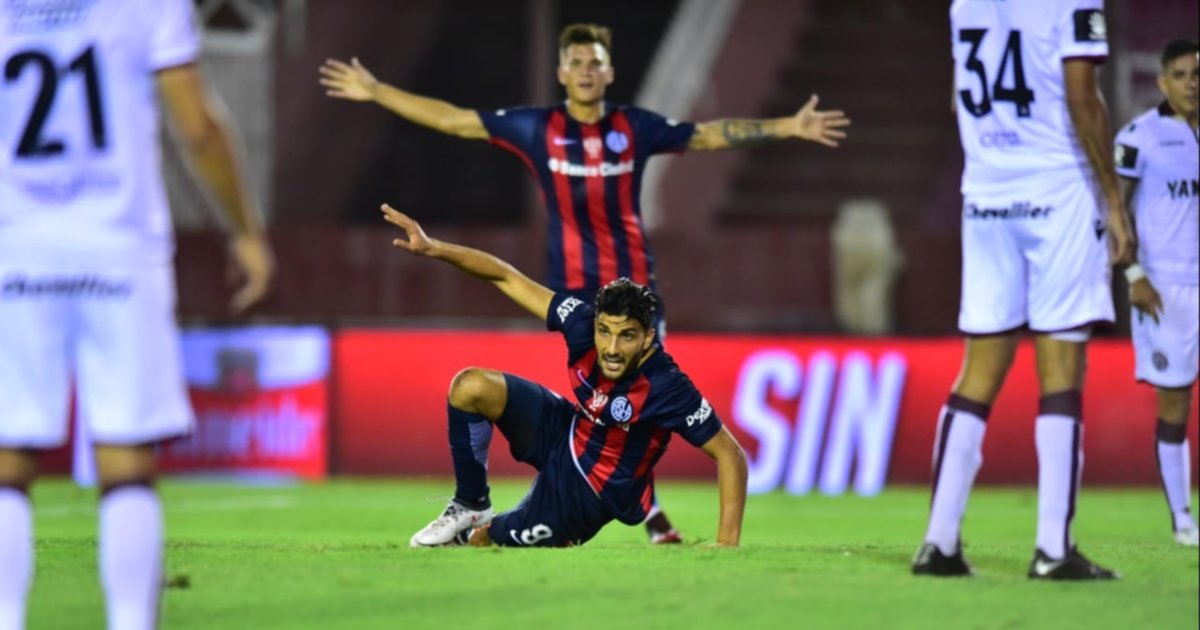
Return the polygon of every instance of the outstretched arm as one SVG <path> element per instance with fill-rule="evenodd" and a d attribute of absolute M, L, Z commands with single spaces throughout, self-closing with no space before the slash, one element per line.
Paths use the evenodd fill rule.
<path fill-rule="evenodd" d="M 695 133 L 689 142 L 688 150 L 716 150 L 755 145 L 788 138 L 798 138 L 837 148 L 839 140 L 846 138 L 846 133 L 841 129 L 850 125 L 850 121 L 841 110 L 817 111 L 818 96 L 814 95 L 794 116 L 782 118 L 757 120 L 724 119 L 697 124 Z"/>
<path fill-rule="evenodd" d="M 416 221 L 385 204 L 381 208 L 385 220 L 405 231 L 407 238 L 395 238 L 392 245 L 415 254 L 442 260 L 477 278 L 490 282 L 516 303 L 540 319 L 546 318 L 553 295 L 552 291 L 532 280 L 504 261 L 486 252 L 463 246 L 436 240 L 428 237 Z"/>
<path fill-rule="evenodd" d="M 719 526 L 717 540 L 719 546 L 739 546 L 746 497 L 748 470 L 746 458 L 741 447 L 726 427 L 722 426 L 721 430 L 700 448 L 717 462 L 720 509 Z"/>
<path fill-rule="evenodd" d="M 421 96 L 407 92 L 377 80 L 356 58 L 352 58 L 350 65 L 330 58 L 321 66 L 319 83 L 327 89 L 326 94 L 331 97 L 357 101 L 373 101 L 410 121 L 446 134 L 468 139 L 488 139 L 489 135 L 476 111 L 458 107 L 444 101 Z"/>

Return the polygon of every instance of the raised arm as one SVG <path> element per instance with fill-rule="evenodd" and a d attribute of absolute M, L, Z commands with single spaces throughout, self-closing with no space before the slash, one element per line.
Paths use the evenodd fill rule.
<path fill-rule="evenodd" d="M 486 252 L 467 247 L 430 238 L 416 221 L 385 204 L 381 208 L 385 220 L 405 231 L 407 238 L 393 239 L 393 245 L 414 254 L 442 260 L 477 278 L 490 282 L 516 303 L 540 319 L 546 318 L 553 295 L 552 291 L 527 277 L 508 263 Z"/>
<path fill-rule="evenodd" d="M 326 61 L 320 69 L 320 84 L 327 88 L 326 94 L 332 97 L 355 101 L 372 101 L 410 121 L 446 134 L 468 139 L 488 139 L 489 135 L 476 111 L 458 107 L 447 102 L 410 93 L 377 80 L 355 57 L 350 64 L 331 59 Z"/>
<path fill-rule="evenodd" d="M 837 147 L 846 134 L 841 128 L 849 126 L 850 121 L 841 110 L 817 111 L 818 98 L 815 94 L 796 114 L 790 117 L 758 120 L 724 119 L 696 124 L 695 132 L 688 144 L 689 150 L 716 150 L 756 145 L 789 138 L 799 138 L 831 147 Z"/>
<path fill-rule="evenodd" d="M 245 281 L 230 301 L 233 312 L 243 311 L 265 296 L 274 272 L 274 258 L 263 225 L 257 201 L 246 179 L 235 144 L 236 136 L 231 127 L 225 120 L 222 103 L 206 89 L 197 64 L 189 64 L 159 71 L 157 81 L 165 111 L 195 175 L 211 192 L 217 205 L 227 218 L 230 230 L 230 252 Z"/>
<path fill-rule="evenodd" d="M 746 498 L 748 475 L 748 468 L 745 453 L 727 428 L 722 426 L 721 430 L 704 444 L 701 449 L 717 462 L 720 507 L 719 526 L 717 537 L 717 545 L 735 547 L 739 545 Z"/>
<path fill-rule="evenodd" d="M 1094 61 L 1084 58 L 1064 59 L 1063 67 L 1067 104 L 1075 131 L 1091 165 L 1106 200 L 1111 261 L 1115 265 L 1126 264 L 1133 259 L 1134 239 L 1126 206 L 1119 187 L 1113 159 L 1112 135 L 1107 108 L 1098 90 Z"/>

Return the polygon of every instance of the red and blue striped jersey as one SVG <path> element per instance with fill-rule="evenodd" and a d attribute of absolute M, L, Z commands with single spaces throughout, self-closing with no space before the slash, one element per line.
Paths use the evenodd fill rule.
<path fill-rule="evenodd" d="M 653 258 L 644 230 L 639 201 L 641 183 L 647 159 L 658 153 L 684 151 L 696 128 L 693 123 L 679 123 L 637 107 L 605 104 L 605 115 L 595 124 L 584 124 L 568 116 L 565 104 L 554 107 L 527 107 L 478 112 L 492 143 L 519 155 L 538 181 L 549 216 L 546 285 L 556 291 L 593 291 L 622 276 L 649 287 L 654 285 Z"/>
<path fill-rule="evenodd" d="M 567 447 L 578 471 L 618 520 L 628 524 L 641 523 L 651 507 L 653 468 L 667 449 L 672 433 L 678 433 L 690 444 L 701 447 L 721 430 L 722 422 L 694 385 L 656 341 L 655 351 L 633 373 L 618 381 L 606 379 L 598 366 L 594 337 L 595 313 L 589 304 L 568 294 L 558 293 L 553 298 L 547 316 L 548 329 L 562 332 L 568 351 L 568 377 L 577 403 Z"/>

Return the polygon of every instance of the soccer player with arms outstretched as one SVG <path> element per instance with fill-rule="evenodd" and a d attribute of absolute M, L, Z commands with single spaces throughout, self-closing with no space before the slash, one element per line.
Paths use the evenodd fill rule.
<path fill-rule="evenodd" d="M 0 291 L 0 629 L 22 628 L 34 564 L 33 519 L 28 489 L 36 477 L 38 452 L 66 442 L 71 383 L 75 385 L 76 410 L 93 441 L 100 488 L 98 551 L 109 629 L 139 630 L 157 627 L 163 567 L 163 512 L 154 484 L 156 443 L 190 432 L 192 421 L 176 327 L 172 229 L 161 172 L 157 91 L 200 180 L 207 185 L 230 221 L 230 250 L 246 281 L 231 303 L 237 312 L 263 298 L 273 272 L 273 260 L 253 195 L 239 171 L 232 134 L 203 83 L 199 68 L 200 36 L 191 0 L 0 1 Z M 75 620 L 79 627 L 95 627 L 95 622 Z"/>
<path fill-rule="evenodd" d="M 716 460 L 720 508 L 717 545 L 739 545 L 748 473 L 744 452 L 708 403 L 658 342 L 653 325 L 658 299 L 648 288 L 623 278 L 606 285 L 589 301 L 539 285 L 500 259 L 485 252 L 429 238 L 414 220 L 384 205 L 384 218 L 406 232 L 394 245 L 414 254 L 442 260 L 473 276 L 489 282 L 524 309 L 547 322 L 548 329 L 561 332 L 567 347 L 567 369 L 573 397 L 568 400 L 544 387 L 511 374 L 480 368 L 466 368 L 453 378 L 448 398 L 448 425 L 456 482 L 455 497 L 442 514 L 410 539 L 413 548 L 455 544 L 560 547 L 585 543 L 612 519 L 631 525 L 643 522 L 651 506 L 653 470 L 675 432 Z M 493 424 L 508 439 L 513 457 L 539 470 L 529 494 L 515 509 L 494 516 L 487 483 L 487 458 Z"/>
<path fill-rule="evenodd" d="M 608 28 L 590 24 L 573 24 L 563 29 L 559 37 L 557 78 L 566 91 L 566 102 L 551 107 L 521 107 L 493 111 L 464 109 L 439 100 L 419 96 L 378 81 L 356 58 L 349 64 L 330 59 L 320 70 L 320 82 L 332 97 L 375 102 L 406 119 L 441 132 L 467 139 L 486 140 L 519 156 L 531 170 L 541 190 L 549 217 L 548 258 L 546 284 L 552 289 L 589 302 L 599 288 L 622 276 L 655 290 L 654 260 L 642 222 L 639 197 L 642 177 L 648 158 L 661 153 L 735 148 L 795 137 L 836 148 L 850 122 L 841 111 L 818 111 L 815 95 L 794 116 L 765 120 L 719 120 L 702 123 L 676 122 L 644 109 L 605 102 L 605 91 L 615 78 L 611 60 L 611 34 Z M 653 542 L 679 542 L 679 537 L 656 505 L 646 523 Z M 661 343 L 665 330 L 660 306 L 655 325 Z"/>
<path fill-rule="evenodd" d="M 1171 516 L 1175 541 L 1190 547 L 1200 546 L 1200 531 L 1190 510 L 1191 478 L 1186 425 L 1191 415 L 1191 394 L 1197 378 L 1200 340 L 1200 152 L 1197 97 L 1200 72 L 1200 44 L 1195 40 L 1175 40 L 1164 47 L 1158 84 L 1166 100 L 1137 117 L 1116 136 L 1115 161 L 1127 204 L 1135 211 L 1139 260 L 1125 270 L 1132 308 L 1132 335 L 1136 359 L 1136 379 L 1154 385 L 1157 395 L 1156 458 Z"/>
<path fill-rule="evenodd" d="M 1009 369 L 1023 328 L 1034 332 L 1041 395 L 1035 429 L 1038 470 L 1038 507 L 1036 544 L 1027 575 L 1032 579 L 1094 580 L 1115 578 L 1116 573 L 1090 561 L 1077 549 L 1071 531 L 1083 461 L 1081 391 L 1091 325 L 1114 320 L 1109 264 L 1127 262 L 1132 250 L 1131 230 L 1112 161 L 1112 140 L 1107 111 L 1098 91 L 1095 65 L 1109 53 L 1101 0 L 1045 0 L 1038 2 L 953 1 L 950 10 L 954 63 L 955 106 L 964 153 L 962 238 L 963 260 L 959 329 L 966 335 L 966 358 L 939 420 L 934 451 L 932 496 L 927 533 L 911 567 L 914 575 L 971 575 L 962 551 L 961 525 L 971 487 L 982 460 L 982 445 L 991 408 Z"/>

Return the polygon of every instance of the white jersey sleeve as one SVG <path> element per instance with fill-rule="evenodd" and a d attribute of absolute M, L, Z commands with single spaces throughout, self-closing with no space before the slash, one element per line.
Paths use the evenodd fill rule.
<path fill-rule="evenodd" d="M 1145 127 L 1134 121 L 1120 130 L 1114 141 L 1114 161 L 1117 173 L 1124 177 L 1135 179 L 1142 179 L 1146 163 L 1142 137 Z"/>
<path fill-rule="evenodd" d="M 155 70 L 160 70 L 197 61 L 199 56 L 201 42 L 192 0 L 155 0 L 149 3 L 158 14 L 156 19 L 150 25 L 151 39 L 149 64 Z"/>
<path fill-rule="evenodd" d="M 1103 58 L 1108 57 L 1107 25 L 1103 9 L 1103 0 L 1075 0 L 1063 3 L 1059 7 L 1060 13 L 1056 21 L 1056 35 L 1058 42 L 1059 60 L 1084 57 Z"/>

